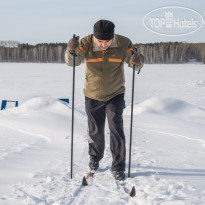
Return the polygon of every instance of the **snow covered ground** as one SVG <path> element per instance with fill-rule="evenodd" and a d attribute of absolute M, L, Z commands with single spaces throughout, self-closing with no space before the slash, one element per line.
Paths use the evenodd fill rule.
<path fill-rule="evenodd" d="M 85 187 L 81 187 L 82 178 L 88 169 L 89 156 L 87 152 L 88 148 L 86 135 L 87 125 L 87 120 L 84 108 L 84 97 L 82 92 L 84 81 L 84 64 L 76 69 L 75 127 L 74 134 L 74 156 L 73 179 L 70 179 L 70 148 L 71 106 L 57 99 L 66 98 L 72 99 L 72 69 L 62 64 L 34 64 L 0 63 L 0 100 L 19 100 L 19 107 L 0 111 L 0 204 L 12 205 L 35 204 L 44 205 L 91 204 L 105 205 L 109 204 L 166 205 L 201 205 L 205 204 L 205 69 L 205 65 L 196 64 L 176 65 L 144 65 L 140 75 L 136 75 L 135 90 L 131 177 L 126 179 L 127 183 L 136 187 L 136 197 L 131 198 L 124 191 L 113 179 L 110 170 L 112 161 L 109 146 L 109 130 L 106 124 L 106 144 L 105 155 L 100 164 L 100 168 L 92 185 Z M 126 108 L 124 112 L 124 126 L 127 139 L 127 156 L 128 156 L 130 124 L 130 113 L 132 70 L 125 65 L 126 87 Z"/>

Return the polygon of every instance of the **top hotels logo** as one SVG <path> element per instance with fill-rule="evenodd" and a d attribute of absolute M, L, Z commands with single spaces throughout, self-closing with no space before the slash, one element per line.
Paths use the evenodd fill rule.
<path fill-rule="evenodd" d="M 192 9 L 183 7 L 174 6 L 171 6 L 167 7 L 163 7 L 153 10 L 147 14 L 145 16 L 143 20 L 144 26 L 149 30 L 155 33 L 163 35 L 171 36 L 175 36 L 186 35 L 195 32 L 201 28 L 203 26 L 204 22 L 203 16 L 198 12 Z"/>

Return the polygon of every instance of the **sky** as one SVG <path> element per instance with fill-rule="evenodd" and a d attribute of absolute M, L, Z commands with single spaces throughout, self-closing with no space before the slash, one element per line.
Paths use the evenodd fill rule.
<path fill-rule="evenodd" d="M 93 24 L 100 19 L 104 19 L 111 20 L 115 25 L 115 33 L 126 36 L 131 39 L 133 43 L 145 43 L 177 41 L 196 42 L 205 42 L 205 25 L 204 21 L 205 17 L 205 0 L 145 0 L 141 1 L 133 0 L 106 0 L 102 1 L 86 0 L 70 1 L 72 0 L 0 0 L 0 41 L 14 40 L 23 43 L 35 44 L 40 43 L 54 43 L 58 42 L 66 43 L 75 34 L 83 37 L 92 33 L 93 33 Z M 185 7 L 195 11 L 201 15 L 203 20 L 200 28 L 194 32 L 184 35 L 178 36 L 162 35 L 146 28 L 143 20 L 148 13 L 157 9 L 169 6 Z M 179 10 L 182 14 L 189 10 Z M 187 14 L 191 18 L 193 11 L 192 11 Z M 147 17 L 151 18 L 154 16 L 149 16 Z M 170 29 L 167 31 L 169 35 Z"/>

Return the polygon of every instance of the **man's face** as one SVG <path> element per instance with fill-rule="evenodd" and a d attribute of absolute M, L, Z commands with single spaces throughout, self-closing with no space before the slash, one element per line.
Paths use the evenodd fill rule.
<path fill-rule="evenodd" d="M 110 44 L 111 46 L 112 40 L 113 39 L 109 40 L 102 40 L 96 39 L 96 42 L 99 48 L 100 46 L 101 50 L 107 50 L 108 47 L 109 49 Z"/>

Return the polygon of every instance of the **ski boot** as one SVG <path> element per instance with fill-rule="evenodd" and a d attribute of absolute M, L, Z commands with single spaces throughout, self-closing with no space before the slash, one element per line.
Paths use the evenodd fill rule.
<path fill-rule="evenodd" d="M 121 181 L 125 179 L 125 175 L 124 171 L 112 171 L 113 175 L 115 179 Z"/>
<path fill-rule="evenodd" d="M 99 166 L 99 162 L 94 161 L 90 161 L 89 164 L 90 171 L 96 171 L 97 170 Z"/>

